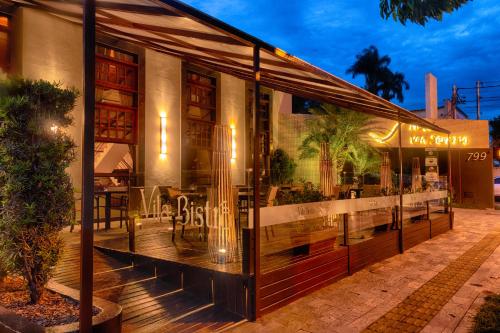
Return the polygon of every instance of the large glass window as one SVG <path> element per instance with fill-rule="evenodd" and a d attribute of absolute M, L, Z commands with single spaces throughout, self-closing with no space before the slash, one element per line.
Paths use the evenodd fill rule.
<path fill-rule="evenodd" d="M 182 145 L 184 154 L 182 158 L 183 180 L 183 186 L 188 187 L 209 185 L 212 165 L 212 139 L 214 127 L 217 119 L 217 82 L 216 77 L 190 69 L 186 73 L 185 92 L 186 106 L 183 118 L 185 126 L 183 132 L 183 136 Z"/>
<path fill-rule="evenodd" d="M 96 128 L 95 134 L 97 142 L 105 142 L 135 144 L 137 143 L 137 119 L 138 71 L 137 58 L 133 55 L 104 46 L 96 46 Z"/>

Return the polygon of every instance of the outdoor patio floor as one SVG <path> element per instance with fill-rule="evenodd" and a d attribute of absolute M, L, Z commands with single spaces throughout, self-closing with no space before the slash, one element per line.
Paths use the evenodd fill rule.
<path fill-rule="evenodd" d="M 184 290 L 175 282 L 162 278 L 146 267 L 135 266 L 130 262 L 119 260 L 102 253 L 98 250 L 94 250 L 94 278 L 93 285 L 94 295 L 122 305 L 123 332 L 216 332 L 242 323 L 242 318 L 229 312 L 216 308 L 214 304 L 203 300 Z M 79 233 L 76 229 L 73 233 L 63 233 L 66 245 L 63 257 L 55 272 L 54 281 L 78 290 L 80 286 L 79 272 L 80 268 L 80 260 Z M 95 241 L 122 238 L 125 231 L 115 228 L 108 231 L 99 231 L 95 233 Z"/>

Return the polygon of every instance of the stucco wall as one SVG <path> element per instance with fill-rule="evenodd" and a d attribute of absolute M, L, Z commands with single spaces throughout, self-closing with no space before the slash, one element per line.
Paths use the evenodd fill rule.
<path fill-rule="evenodd" d="M 180 120 L 181 104 L 180 106 L 182 65 L 180 59 L 149 50 L 145 51 L 145 76 L 146 80 L 145 87 L 145 135 L 145 186 L 166 185 L 180 187 L 181 174 L 180 147 Z M 167 115 L 167 155 L 165 159 L 160 158 L 160 115 L 163 111 Z"/>
<path fill-rule="evenodd" d="M 227 125 L 234 125 L 236 130 L 235 132 L 236 146 L 236 158 L 232 164 L 232 179 L 233 185 L 241 185 L 245 184 L 245 169 L 247 156 L 245 156 L 246 135 L 245 134 L 248 128 L 245 121 L 245 81 L 229 75 L 221 74 L 220 78 L 221 96 L 221 123 Z"/>
<path fill-rule="evenodd" d="M 13 52 L 15 60 L 13 66 L 14 73 L 33 79 L 42 79 L 61 83 L 63 87 L 75 87 L 83 94 L 83 79 L 82 66 L 83 62 L 82 35 L 81 27 L 76 24 L 70 23 L 39 11 L 27 8 L 20 8 L 14 14 L 14 33 L 15 39 Z M 67 130 L 77 144 L 77 159 L 69 169 L 76 191 L 81 190 L 81 152 L 83 117 L 83 99 L 79 97 L 73 112 L 74 126 Z"/>

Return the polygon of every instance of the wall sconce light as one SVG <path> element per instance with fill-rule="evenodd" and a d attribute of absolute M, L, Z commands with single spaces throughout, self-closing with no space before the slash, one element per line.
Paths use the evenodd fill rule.
<path fill-rule="evenodd" d="M 166 114 L 165 112 L 161 112 L 160 117 L 160 136 L 161 140 L 160 143 L 160 157 L 162 160 L 166 159 L 167 149 L 167 119 Z"/>
<path fill-rule="evenodd" d="M 59 128 L 56 124 L 52 124 L 50 128 L 51 132 L 53 132 L 54 134 L 58 134 L 57 133 L 59 129 Z"/>
<path fill-rule="evenodd" d="M 236 129 L 234 124 L 232 124 L 230 125 L 231 131 L 231 161 L 233 164 L 236 160 Z"/>

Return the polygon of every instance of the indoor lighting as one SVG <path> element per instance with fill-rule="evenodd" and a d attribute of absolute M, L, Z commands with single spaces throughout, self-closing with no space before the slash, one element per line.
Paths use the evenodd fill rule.
<path fill-rule="evenodd" d="M 233 162 L 233 164 L 236 160 L 236 129 L 234 124 L 232 124 L 230 125 L 231 131 L 231 162 Z"/>
<path fill-rule="evenodd" d="M 166 114 L 165 112 L 161 112 L 160 117 L 160 136 L 161 140 L 160 145 L 160 156 L 161 160 L 166 159 L 167 149 L 167 119 Z"/>

